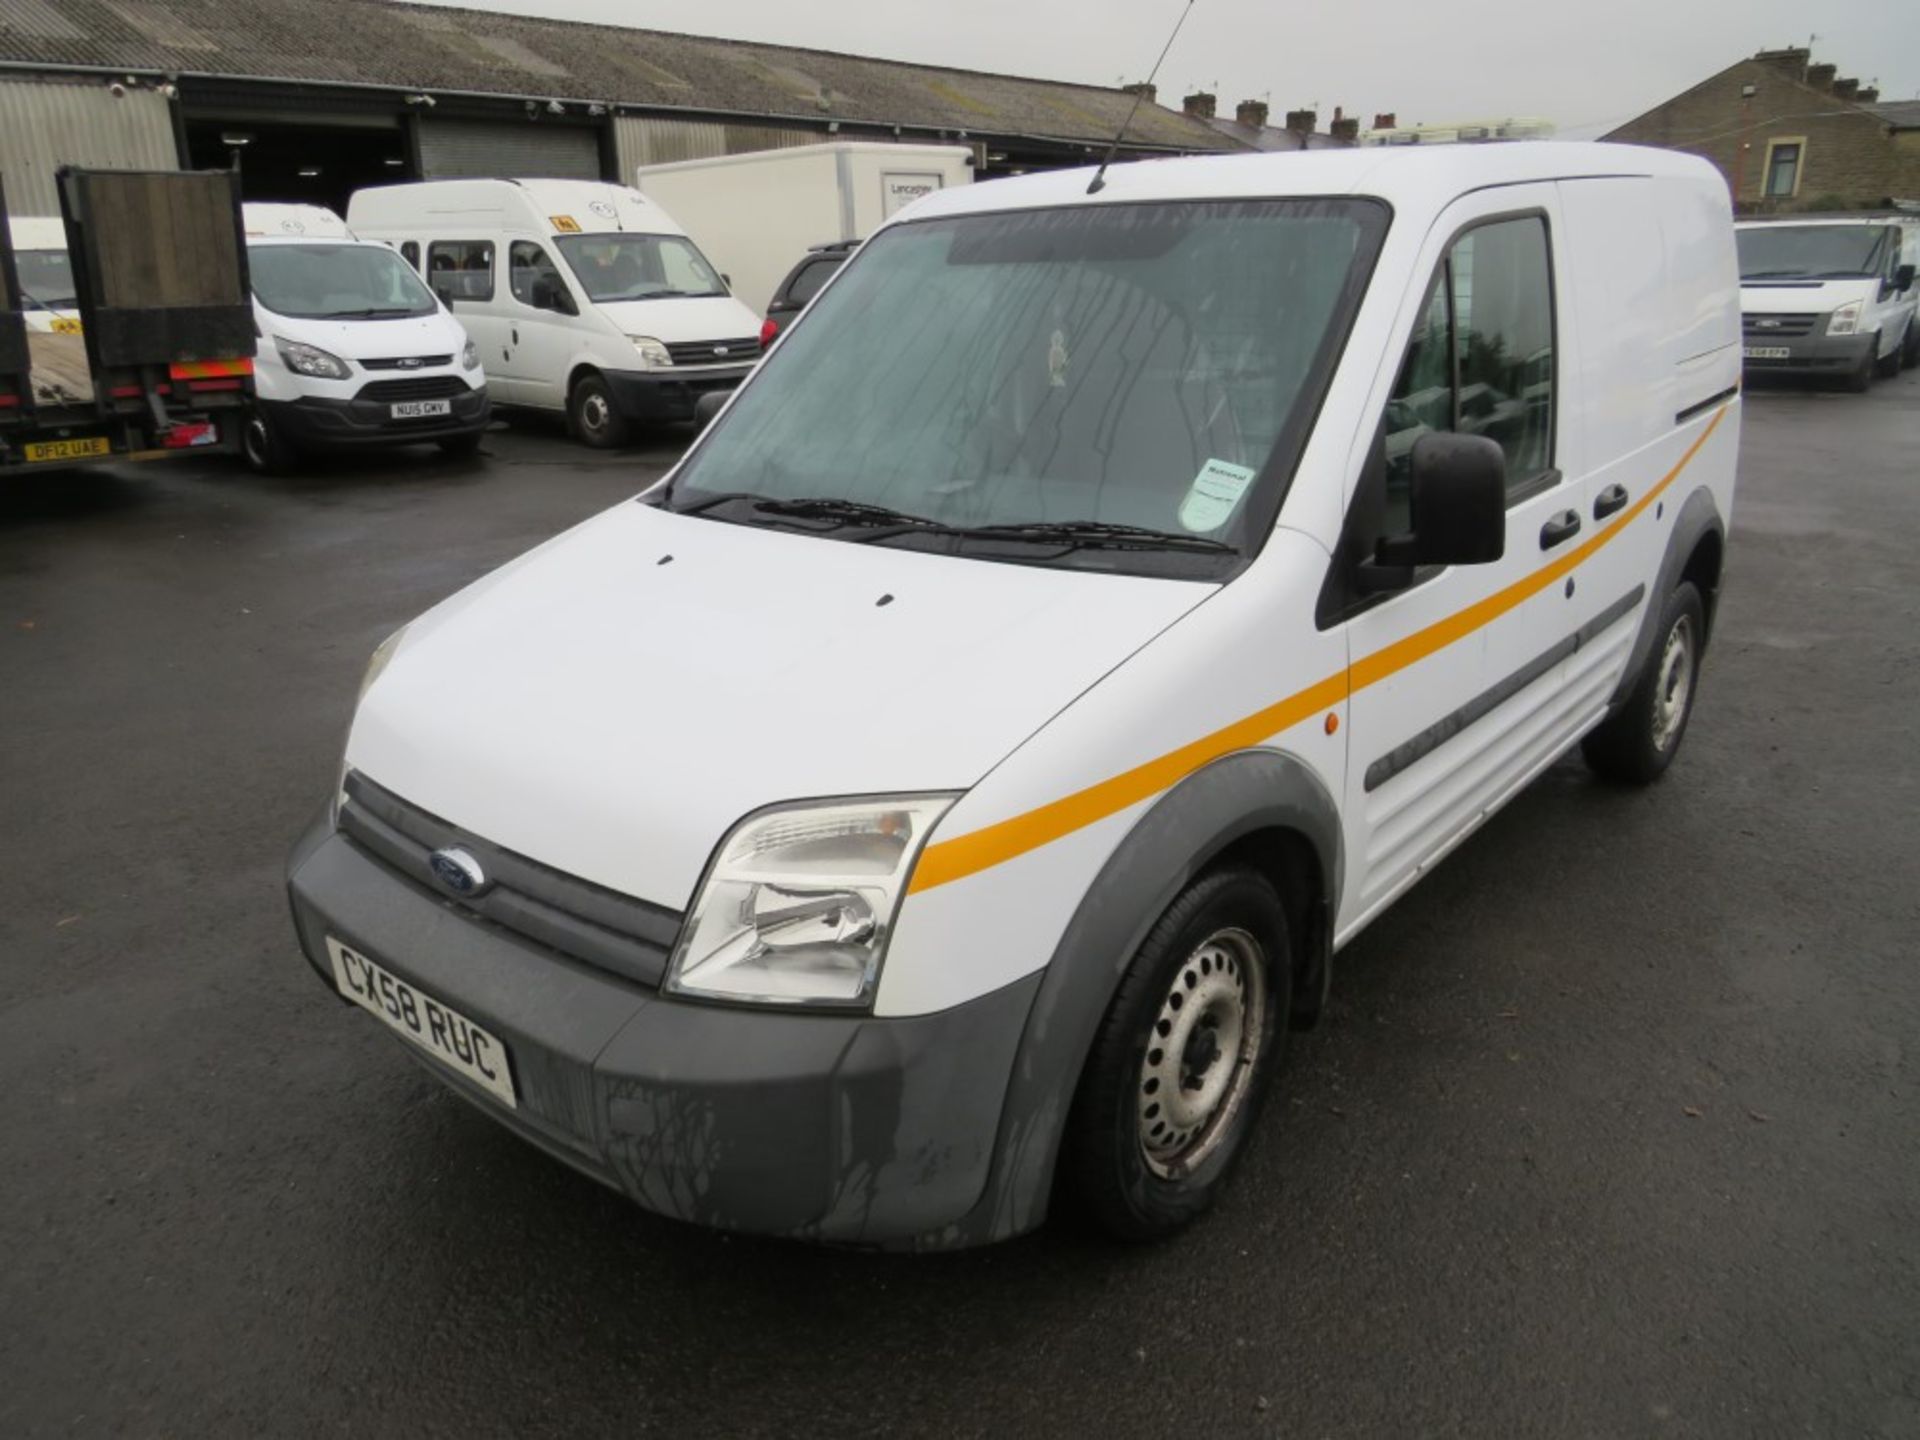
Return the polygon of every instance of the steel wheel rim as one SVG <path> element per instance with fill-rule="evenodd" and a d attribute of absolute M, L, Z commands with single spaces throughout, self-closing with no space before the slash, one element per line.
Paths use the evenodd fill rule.
<path fill-rule="evenodd" d="M 1196 946 L 1175 974 L 1152 1023 L 1136 1086 L 1137 1133 L 1143 1157 L 1151 1173 L 1164 1179 L 1179 1179 L 1216 1152 L 1249 1094 L 1265 1031 L 1265 957 L 1258 943 L 1245 930 L 1226 928 L 1215 932 Z"/>
<path fill-rule="evenodd" d="M 597 393 L 592 393 L 584 397 L 581 408 L 582 425 L 584 429 L 593 434 L 600 434 L 605 430 L 609 416 L 609 408 L 605 397 Z"/>
<path fill-rule="evenodd" d="M 1691 618 L 1683 616 L 1669 633 L 1661 658 L 1656 685 L 1653 725 L 1653 740 L 1657 750 L 1664 751 L 1672 744 L 1686 715 L 1693 687 L 1695 651 Z"/>

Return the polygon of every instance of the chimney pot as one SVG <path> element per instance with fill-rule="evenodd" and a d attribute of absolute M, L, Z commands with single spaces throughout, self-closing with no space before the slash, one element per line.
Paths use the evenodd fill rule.
<path fill-rule="evenodd" d="M 1297 134 L 1306 135 L 1313 133 L 1317 124 L 1317 113 L 1311 110 L 1295 110 L 1287 112 L 1285 119 L 1285 128 Z"/>
<path fill-rule="evenodd" d="M 1776 50 L 1763 50 L 1755 54 L 1754 60 L 1784 72 L 1797 79 L 1804 78 L 1811 55 L 1810 49 L 1803 47 L 1790 47 Z"/>
<path fill-rule="evenodd" d="M 1397 115 L 1393 112 L 1376 112 L 1373 119 L 1373 128 L 1377 130 L 1389 130 L 1397 127 Z"/>
<path fill-rule="evenodd" d="M 1865 86 L 1858 89 L 1854 97 L 1856 102 L 1862 104 L 1870 104 L 1878 101 L 1880 97 L 1880 92 L 1877 86 Z"/>
<path fill-rule="evenodd" d="M 1149 104 L 1155 103 L 1157 99 L 1157 85 L 1145 82 L 1132 83 L 1121 87 L 1123 93 L 1137 96 Z"/>
<path fill-rule="evenodd" d="M 1183 98 L 1183 113 L 1188 117 L 1206 120 L 1215 118 L 1217 98 L 1213 93 L 1199 92 Z"/>
<path fill-rule="evenodd" d="M 1837 66 L 1830 63 L 1811 64 L 1807 69 L 1805 75 L 1805 83 L 1813 88 L 1823 90 L 1830 89 L 1837 75 Z"/>
<path fill-rule="evenodd" d="M 1269 114 L 1269 107 L 1267 103 L 1255 100 L 1244 100 L 1236 107 L 1236 121 L 1243 126 L 1255 129 L 1262 129 L 1266 127 Z"/>
<path fill-rule="evenodd" d="M 1330 133 L 1336 143 L 1347 144 L 1357 143 L 1359 128 L 1359 117 L 1345 117 L 1337 115 L 1330 125 Z"/>
<path fill-rule="evenodd" d="M 1859 86 L 1857 78 L 1848 77 L 1835 80 L 1831 87 L 1831 93 L 1838 98 L 1849 100 L 1855 99 Z"/>

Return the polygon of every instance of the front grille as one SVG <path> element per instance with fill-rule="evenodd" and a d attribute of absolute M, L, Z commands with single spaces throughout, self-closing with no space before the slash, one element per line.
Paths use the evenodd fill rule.
<path fill-rule="evenodd" d="M 1805 336 L 1812 333 L 1818 316 L 1807 313 L 1789 314 L 1747 314 L 1742 317 L 1743 336 L 1749 339 L 1783 338 Z"/>
<path fill-rule="evenodd" d="M 377 861 L 430 892 L 444 904 L 572 958 L 651 987 L 660 985 L 683 918 L 680 914 L 571 876 L 473 835 L 413 805 L 355 772 L 349 774 L 339 817 L 340 830 Z M 493 885 L 472 899 L 451 896 L 433 877 L 429 858 L 434 851 L 456 844 L 472 854 Z"/>
<path fill-rule="evenodd" d="M 452 355 L 429 355 L 427 356 L 363 359 L 357 362 L 367 371 L 390 371 L 437 368 L 452 364 Z"/>
<path fill-rule="evenodd" d="M 725 364 L 739 364 L 757 359 L 760 352 L 758 337 L 670 343 L 666 346 L 675 366 Z"/>
<path fill-rule="evenodd" d="M 437 399 L 448 399 L 470 393 L 470 387 L 458 376 L 443 376 L 377 381 L 365 385 L 358 393 L 355 399 L 385 403 Z"/>

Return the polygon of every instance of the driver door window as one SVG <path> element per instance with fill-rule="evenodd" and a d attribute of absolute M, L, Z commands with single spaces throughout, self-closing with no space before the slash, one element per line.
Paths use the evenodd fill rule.
<path fill-rule="evenodd" d="M 569 292 L 555 265 L 539 245 L 526 241 L 514 241 L 510 248 L 509 261 L 510 289 L 516 300 L 531 308 L 563 314 L 569 313 Z"/>

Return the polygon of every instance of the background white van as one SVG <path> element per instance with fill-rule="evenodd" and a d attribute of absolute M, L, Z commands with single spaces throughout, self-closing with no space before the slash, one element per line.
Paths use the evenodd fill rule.
<path fill-rule="evenodd" d="M 394 244 L 465 324 L 478 344 L 499 404 L 565 415 L 575 435 L 597 448 L 623 444 L 635 423 L 691 419 L 701 395 L 737 386 L 759 358 L 759 317 L 733 297 L 725 280 L 671 216 L 636 190 L 596 181 L 482 179 L 421 182 L 359 191 L 350 200 L 348 220 L 358 235 Z"/>
<path fill-rule="evenodd" d="M 1903 253 L 1902 227 L 1883 218 L 1753 220 L 1735 227 L 1740 261 L 1744 363 L 1750 372 L 1837 376 L 1854 391 L 1868 390 L 1875 375 L 1890 376 L 1915 357 L 1910 337 L 1915 322 L 1916 292 L 1912 255 Z"/>
<path fill-rule="evenodd" d="M 67 239 L 63 220 L 58 217 L 12 217 L 8 223 L 24 305 L 24 317 L 29 330 L 45 333 L 60 331 L 78 334 L 80 327 L 72 270 L 67 251 Z"/>
<path fill-rule="evenodd" d="M 488 390 L 477 350 L 465 331 L 390 247 L 356 238 L 338 215 L 317 206 L 250 203 L 243 208 L 256 327 L 261 336 L 255 362 L 256 404 L 245 434 L 245 455 L 257 470 L 276 471 L 314 448 L 432 442 L 449 453 L 472 453 L 490 420 Z"/>

